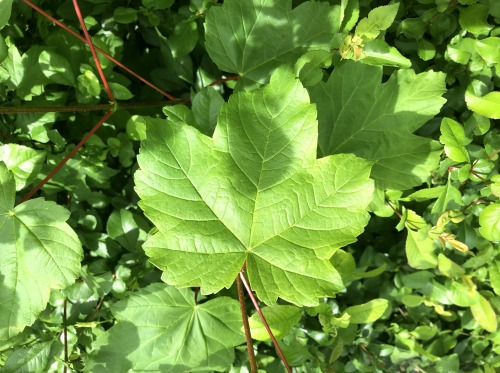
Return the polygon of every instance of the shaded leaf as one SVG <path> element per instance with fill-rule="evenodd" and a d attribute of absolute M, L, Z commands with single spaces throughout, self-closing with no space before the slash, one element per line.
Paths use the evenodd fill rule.
<path fill-rule="evenodd" d="M 221 70 L 236 73 L 243 77 L 262 82 L 268 77 L 270 72 L 283 62 L 293 62 L 301 55 L 310 49 L 319 49 L 330 50 L 333 36 L 340 29 L 340 14 L 338 6 L 331 6 L 325 2 L 317 2 L 307 1 L 292 9 L 290 0 L 235 0 L 223 3 L 222 7 L 211 7 L 206 17 L 205 27 L 207 52 Z M 238 22 L 233 21 L 236 13 L 238 17 Z"/>
<path fill-rule="evenodd" d="M 167 371 L 172 373 L 189 371 L 226 370 L 234 360 L 234 347 L 244 342 L 245 338 L 240 328 L 242 324 L 241 315 L 238 302 L 230 298 L 220 297 L 197 305 L 194 300 L 194 293 L 187 289 L 177 289 L 164 284 L 152 284 L 112 306 L 112 312 L 118 322 L 96 341 L 96 348 L 85 371 L 94 373 L 107 372 L 125 372 L 129 370 L 136 372 Z"/>
<path fill-rule="evenodd" d="M 417 74 L 410 70 L 400 70 L 393 74 L 386 83 L 381 84 L 382 74 L 381 68 L 348 61 L 340 67 L 334 70 L 327 83 L 320 83 L 310 88 L 311 97 L 318 107 L 319 135 L 319 156 L 340 153 L 353 153 L 358 156 L 375 162 L 371 175 L 380 187 L 394 189 L 406 189 L 420 184 L 429 177 L 431 171 L 435 169 L 439 161 L 440 147 L 437 142 L 411 134 L 438 113 L 445 100 L 440 97 L 445 90 L 444 81 L 444 74 L 432 72 Z"/>

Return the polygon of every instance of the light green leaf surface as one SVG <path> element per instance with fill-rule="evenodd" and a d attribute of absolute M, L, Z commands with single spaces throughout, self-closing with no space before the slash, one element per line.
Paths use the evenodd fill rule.
<path fill-rule="evenodd" d="M 366 40 L 371 40 L 375 38 L 383 31 L 390 27 L 394 21 L 399 7 L 398 3 L 387 5 L 378 7 L 371 10 L 366 18 L 361 19 L 356 27 L 355 34 L 361 36 Z"/>
<path fill-rule="evenodd" d="M 479 232 L 482 236 L 491 241 L 500 241 L 500 203 L 495 203 L 497 204 L 492 204 L 484 208 L 481 212 L 479 216 L 479 223 L 480 225 Z"/>
<path fill-rule="evenodd" d="M 85 371 L 94 373 L 111 372 L 168 372 L 173 373 L 191 371 L 226 371 L 235 358 L 233 348 L 245 341 L 244 333 L 240 329 L 242 321 L 238 302 L 228 297 L 220 297 L 201 304 L 195 304 L 194 292 L 188 289 L 177 289 L 164 284 L 156 283 L 145 288 L 112 306 L 112 312 L 118 322 L 106 333 L 96 341 L 96 349 L 91 356 Z"/>
<path fill-rule="evenodd" d="M 119 210 L 114 210 L 111 214 L 107 222 L 107 230 L 110 237 L 120 243 L 125 248 L 130 251 L 134 251 L 140 248 L 140 244 L 145 240 L 149 228 L 147 223 L 144 218 L 128 210 L 121 209 Z"/>
<path fill-rule="evenodd" d="M 482 97 L 478 97 L 468 90 L 467 90 L 465 94 L 465 98 L 467 106 L 471 111 L 489 118 L 496 119 L 500 119 L 500 91 L 495 91 L 488 93 Z"/>
<path fill-rule="evenodd" d="M 290 0 L 231 0 L 223 3 L 222 7 L 211 7 L 206 17 L 205 30 L 207 52 L 221 70 L 236 73 L 243 77 L 262 82 L 267 79 L 271 71 L 283 62 L 295 62 L 298 56 L 311 49 L 319 49 L 330 50 L 333 36 L 340 29 L 340 15 L 339 6 L 331 6 L 325 2 L 307 1 L 292 9 Z M 234 22 L 237 14 L 238 21 Z"/>
<path fill-rule="evenodd" d="M 31 183 L 38 174 L 45 158 L 45 152 L 33 149 L 22 145 L 14 144 L 6 144 L 0 147 L 0 162 L 4 162 L 8 170 L 14 174 L 15 181 L 17 190 L 21 190 L 27 185 Z"/>
<path fill-rule="evenodd" d="M 479 301 L 470 307 L 472 314 L 481 327 L 488 331 L 494 333 L 497 329 L 498 323 L 496 314 L 493 308 L 488 300 L 483 296 L 479 294 Z"/>
<path fill-rule="evenodd" d="M 14 207 L 15 197 L 15 188 L 14 175 L 0 162 L 0 246 L 2 250 L 2 259 L 0 263 L 0 294 L 2 295 L 0 305 L 0 340 L 11 338 L 23 330 L 25 326 L 31 325 L 46 306 L 51 289 L 61 289 L 72 283 L 78 275 L 83 254 L 81 245 L 76 234 L 65 222 L 69 217 L 69 212 L 56 204 L 39 198 L 31 200 Z"/>
<path fill-rule="evenodd" d="M 261 310 L 275 338 L 280 339 L 290 332 L 291 329 L 300 321 L 302 314 L 302 310 L 294 306 L 286 305 L 277 305 L 275 306 L 267 306 L 262 308 Z M 258 313 L 254 313 L 249 319 L 249 323 L 251 331 L 252 338 L 261 341 L 270 341 L 271 339 Z"/>
<path fill-rule="evenodd" d="M 411 67 L 411 61 L 407 58 L 402 55 L 395 47 L 389 46 L 384 40 L 376 39 L 366 43 L 366 44 L 363 50 L 362 59 L 361 57 L 360 62 L 370 65 L 379 66 L 394 66 L 406 68 Z"/>
<path fill-rule="evenodd" d="M 373 322 L 380 318 L 385 312 L 389 305 L 389 301 L 386 299 L 377 298 L 363 304 L 352 306 L 345 309 L 344 313 L 350 315 L 349 323 L 353 324 L 360 324 Z"/>
<path fill-rule="evenodd" d="M 136 190 L 141 199 L 139 206 L 160 230 L 143 245 L 151 261 L 163 271 L 163 281 L 176 286 L 201 286 L 202 293 L 213 293 L 230 286 L 246 260 L 250 283 L 262 301 L 272 305 L 278 297 L 298 305 L 317 305 L 319 297 L 331 296 L 343 288 L 341 278 L 328 260 L 337 249 L 354 241 L 368 221 L 366 209 L 373 192 L 373 182 L 368 179 L 371 163 L 347 154 L 316 160 L 317 132 L 316 112 L 305 90 L 289 69 L 279 69 L 273 74 L 270 84 L 252 92 L 235 94 L 222 108 L 213 140 L 186 124 L 152 120 L 138 158 L 140 169 L 135 176 Z"/>
<path fill-rule="evenodd" d="M 406 252 L 408 260 L 408 264 L 412 267 L 418 269 L 422 269 L 435 268 L 438 263 L 437 257 L 435 253 L 436 245 L 434 241 L 428 237 L 426 233 L 421 231 L 417 232 L 407 228 L 408 234 L 406 244 Z"/>
<path fill-rule="evenodd" d="M 469 144 L 472 140 L 466 137 L 465 130 L 461 124 L 449 118 L 443 118 L 440 129 L 441 132 L 440 141 L 444 146 L 445 154 L 451 159 L 456 162 L 465 162 L 470 163 L 470 158 L 465 146 Z"/>
<path fill-rule="evenodd" d="M 412 70 L 400 70 L 393 74 L 387 82 L 382 84 L 382 68 L 348 61 L 344 65 L 335 69 L 326 83 L 320 83 L 310 88 L 311 98 L 318 106 L 319 136 L 319 155 L 343 153 L 353 153 L 358 156 L 375 162 L 371 175 L 381 187 L 392 189 L 406 189 L 421 184 L 437 166 L 440 156 L 440 146 L 437 142 L 411 134 L 438 113 L 445 100 L 441 96 L 445 91 L 444 74 L 430 71 L 416 75 Z"/>
<path fill-rule="evenodd" d="M 0 0 L 0 29 L 2 29 L 8 23 L 11 13 L 11 11 L 13 0 Z"/>
<path fill-rule="evenodd" d="M 461 27 L 465 30 L 472 33 L 476 36 L 485 35 L 489 33 L 493 26 L 488 24 L 487 20 L 488 16 L 488 9 L 485 5 L 479 4 L 473 4 L 466 7 L 460 8 L 460 12 L 459 21 Z"/>

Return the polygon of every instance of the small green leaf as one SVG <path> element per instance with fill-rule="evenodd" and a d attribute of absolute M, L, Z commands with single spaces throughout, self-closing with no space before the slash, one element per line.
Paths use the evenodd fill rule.
<path fill-rule="evenodd" d="M 496 203 L 488 206 L 484 208 L 481 212 L 479 216 L 479 222 L 480 226 L 479 228 L 479 232 L 482 236 L 491 241 L 500 241 L 500 203 Z"/>
<path fill-rule="evenodd" d="M 109 82 L 109 85 L 115 99 L 120 100 L 128 100 L 134 97 L 134 95 L 124 86 L 118 83 L 113 82 Z"/>
<path fill-rule="evenodd" d="M 147 118 L 137 115 L 132 115 L 127 122 L 126 126 L 126 130 L 127 134 L 131 140 L 138 141 L 143 141 L 146 137 Z"/>
<path fill-rule="evenodd" d="M 438 256 L 438 268 L 440 272 L 444 275 L 448 277 L 457 277 L 462 275 L 465 274 L 465 270 L 460 266 L 453 261 L 451 260 L 441 253 Z"/>
<path fill-rule="evenodd" d="M 483 295 L 479 295 L 479 300 L 474 304 L 470 308 L 475 320 L 478 322 L 481 327 L 488 331 L 492 333 L 496 331 L 498 323 L 497 322 L 497 316 L 490 303 Z"/>
<path fill-rule="evenodd" d="M 161 10 L 170 8 L 173 4 L 175 0 L 142 0 L 142 3 L 144 7 L 156 10 Z"/>
<path fill-rule="evenodd" d="M 418 43 L 418 55 L 422 60 L 427 61 L 431 60 L 435 57 L 436 53 L 436 49 L 434 44 L 425 39 L 420 39 Z"/>
<path fill-rule="evenodd" d="M 366 303 L 354 306 L 349 307 L 345 309 L 344 314 L 350 315 L 349 323 L 353 324 L 357 324 L 370 323 L 375 321 L 381 317 L 389 306 L 390 302 L 386 299 L 377 298 L 379 299 L 374 299 Z"/>
<path fill-rule="evenodd" d="M 5 42 L 5 41 L 4 37 L 0 34 L 0 65 L 8 56 L 8 48 Z M 1 81 L 1 77 L 0 79 Z"/>
<path fill-rule="evenodd" d="M 169 42 L 173 58 L 177 58 L 183 56 L 191 52 L 196 45 L 198 41 L 198 36 L 199 36 L 196 21 L 187 20 L 185 21 L 176 23 L 176 24 L 172 33 L 169 37 Z"/>
<path fill-rule="evenodd" d="M 406 252 L 408 260 L 408 264 L 414 268 L 419 269 L 435 268 L 438 264 L 437 257 L 435 253 L 436 245 L 434 241 L 428 237 L 427 233 L 423 231 L 417 232 L 407 228 L 408 234 L 406 244 Z"/>
<path fill-rule="evenodd" d="M 147 222 L 143 218 L 136 214 L 124 209 L 114 210 L 110 216 L 107 223 L 107 230 L 110 237 L 120 243 L 125 248 L 130 251 L 134 251 L 140 248 L 141 243 L 145 241 L 146 236 L 149 229 Z"/>
<path fill-rule="evenodd" d="M 203 133 L 210 136 L 212 135 L 215 129 L 220 110 L 224 102 L 223 97 L 211 86 L 204 88 L 197 93 L 192 100 L 192 111 L 197 125 L 196 127 Z"/>
<path fill-rule="evenodd" d="M 391 66 L 396 66 L 406 68 L 411 67 L 411 61 L 407 58 L 401 55 L 401 54 L 397 49 L 393 47 L 388 45 L 384 40 L 376 39 L 366 43 L 363 51 L 364 57 L 360 61 L 366 64 L 378 66 L 378 65 Z"/>
<path fill-rule="evenodd" d="M 3 161 L 8 169 L 14 174 L 16 186 L 16 190 L 21 190 L 27 185 L 28 185 L 37 177 L 45 159 L 45 152 L 36 150 L 22 145 L 14 144 L 6 144 L 0 147 L 0 162 Z"/>
<path fill-rule="evenodd" d="M 458 189 L 452 184 L 451 177 L 449 177 L 445 187 L 442 191 L 442 193 L 437 200 L 433 206 L 431 211 L 432 213 L 440 215 L 446 211 L 446 210 L 459 208 L 460 206 L 464 206 L 462 199 L 462 195 Z"/>
<path fill-rule="evenodd" d="M 308 52 L 299 58 L 294 67 L 295 75 L 299 77 L 305 87 L 314 85 L 323 79 L 324 73 L 323 68 L 331 67 L 332 59 L 332 54 L 330 51 L 318 50 L 314 50 Z"/>
<path fill-rule="evenodd" d="M 45 50 L 40 53 L 39 60 L 40 67 L 43 73 L 51 82 L 71 86 L 75 84 L 75 80 L 73 72 L 71 68 L 70 64 L 66 58 L 54 52 Z"/>
<path fill-rule="evenodd" d="M 469 6 L 461 8 L 460 9 L 459 23 L 463 29 L 474 34 L 476 36 L 485 35 L 489 33 L 493 26 L 489 25 L 487 21 L 488 15 L 488 8 L 481 4 L 474 4 Z"/>
<path fill-rule="evenodd" d="M 470 163 L 470 158 L 465 146 L 471 143 L 472 140 L 466 136 L 463 126 L 459 123 L 449 118 L 443 118 L 440 129 L 441 133 L 440 142 L 444 145 L 444 149 L 447 156 L 454 161 L 459 163 L 463 162 Z"/>
<path fill-rule="evenodd" d="M 356 35 L 363 36 L 367 41 L 374 39 L 383 31 L 390 27 L 394 21 L 400 4 L 396 3 L 390 5 L 382 6 L 375 8 L 371 10 L 366 18 L 361 19 L 356 27 L 355 32 Z"/>
<path fill-rule="evenodd" d="M 500 295 L 500 264 L 498 261 L 494 261 L 490 264 L 489 268 L 489 272 L 490 284 L 494 291 L 497 295 Z"/>
<path fill-rule="evenodd" d="M 117 7 L 114 11 L 113 16 L 113 20 L 119 23 L 127 24 L 130 23 L 135 22 L 137 19 L 137 10 L 136 10 L 132 8 L 121 7 Z"/>
<path fill-rule="evenodd" d="M 302 310 L 294 306 L 286 305 L 277 305 L 273 306 L 267 306 L 262 308 L 261 310 L 272 332 L 276 339 L 280 339 L 287 335 L 293 327 L 297 325 L 302 315 Z M 254 313 L 249 319 L 249 323 L 251 331 L 252 338 L 261 341 L 270 341 L 271 339 L 258 313 Z"/>
<path fill-rule="evenodd" d="M 481 97 L 475 95 L 468 89 L 465 94 L 465 98 L 467 105 L 469 109 L 476 113 L 492 119 L 500 119 L 500 92 L 498 91 L 491 92 Z"/>
<path fill-rule="evenodd" d="M 484 60 L 488 63 L 492 64 L 496 64 L 500 63 L 500 37 L 491 37 L 476 41 L 476 47 L 477 51 Z"/>
<path fill-rule="evenodd" d="M 0 30 L 7 24 L 11 15 L 11 12 L 13 0 L 0 0 Z"/>

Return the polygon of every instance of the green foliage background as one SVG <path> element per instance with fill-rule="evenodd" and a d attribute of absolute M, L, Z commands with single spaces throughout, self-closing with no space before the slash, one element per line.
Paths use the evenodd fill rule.
<path fill-rule="evenodd" d="M 100 61 L 117 103 L 117 110 L 62 169 L 43 186 L 36 199 L 19 203 L 102 118 L 95 106 L 108 101 L 88 47 L 21 1 L 0 0 L 0 372 L 247 371 L 248 359 L 234 279 L 245 262 L 250 283 L 290 365 L 298 372 L 492 372 L 500 369 L 500 261 L 500 177 L 498 173 L 500 101 L 500 2 L 493 0 L 312 1 L 286 0 L 141 0 L 79 0 L 93 43 L 157 86 L 182 100 L 172 103 L 101 55 Z M 260 370 L 270 372 L 285 371 L 257 314 L 249 318 Z M 39 1 L 35 4 L 76 31 L 81 29 L 71 1 Z"/>

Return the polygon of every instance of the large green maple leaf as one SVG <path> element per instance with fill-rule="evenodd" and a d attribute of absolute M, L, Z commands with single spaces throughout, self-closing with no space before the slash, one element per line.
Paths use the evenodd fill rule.
<path fill-rule="evenodd" d="M 245 338 L 241 329 L 242 321 L 238 302 L 228 297 L 219 297 L 198 305 L 194 300 L 194 292 L 188 289 L 179 289 L 163 284 L 152 284 L 136 293 L 112 306 L 112 311 L 118 322 L 106 333 L 96 341 L 95 349 L 85 371 L 94 373 L 111 372 L 169 372 L 173 373 L 191 371 L 225 371 L 234 361 L 234 347 L 243 343 Z"/>
<path fill-rule="evenodd" d="M 438 142 L 412 134 L 437 114 L 446 100 L 440 96 L 446 91 L 444 73 L 430 71 L 418 74 L 409 69 L 399 70 L 391 76 L 387 82 L 382 83 L 382 68 L 349 61 L 334 70 L 326 83 L 322 82 L 310 88 L 311 100 L 318 105 L 319 136 L 319 156 L 340 153 L 352 153 L 358 156 L 375 162 L 371 176 L 381 188 L 400 189 L 408 189 L 425 181 L 438 164 L 442 148 Z"/>
<path fill-rule="evenodd" d="M 8 339 L 22 331 L 26 326 L 31 325 L 46 306 L 49 299 L 51 289 L 65 287 L 73 282 L 78 275 L 83 254 L 80 242 L 76 234 L 65 221 L 69 218 L 70 213 L 62 207 L 39 198 L 28 201 L 14 207 L 16 188 L 13 174 L 8 170 L 4 163 L 0 162 L 0 330 L 0 339 Z"/>
<path fill-rule="evenodd" d="M 279 65 L 283 63 L 293 62 L 308 50 L 313 49 L 320 49 L 331 50 L 333 36 L 339 32 L 343 11 L 339 5 L 332 6 L 325 2 L 307 1 L 292 9 L 292 0 L 232 0 L 224 2 L 220 7 L 212 6 L 206 17 L 205 28 L 207 52 L 221 70 L 236 73 L 243 77 L 262 82 L 268 78 L 270 72 Z"/>
<path fill-rule="evenodd" d="M 336 155 L 316 160 L 317 136 L 316 112 L 305 89 L 288 69 L 276 69 L 268 85 L 253 91 L 234 94 L 222 108 L 213 138 L 207 137 L 194 128 L 177 121 L 152 120 L 138 157 L 140 169 L 135 176 L 136 190 L 141 199 L 139 205 L 160 231 L 147 240 L 143 247 L 153 263 L 164 271 L 163 280 L 175 286 L 200 286 L 203 293 L 212 293 L 231 285 L 246 261 L 250 283 L 261 300 L 270 304 L 279 297 L 299 305 L 316 305 L 319 297 L 330 296 L 344 288 L 339 275 L 328 260 L 338 248 L 353 242 L 362 231 L 369 218 L 366 209 L 373 192 L 373 184 L 369 177 L 371 162 L 349 155 Z"/>

